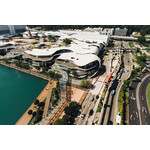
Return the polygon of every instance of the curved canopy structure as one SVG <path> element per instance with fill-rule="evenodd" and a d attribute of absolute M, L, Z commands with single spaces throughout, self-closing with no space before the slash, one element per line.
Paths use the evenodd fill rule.
<path fill-rule="evenodd" d="M 99 68 L 101 63 L 101 62 L 99 57 L 93 54 L 87 54 L 83 55 L 72 53 L 65 53 L 67 54 L 63 54 L 58 57 L 57 60 L 66 60 L 70 62 L 75 64 L 76 65 L 80 67 L 85 66 L 88 64 L 89 64 L 95 61 L 98 61 L 99 65 Z"/>

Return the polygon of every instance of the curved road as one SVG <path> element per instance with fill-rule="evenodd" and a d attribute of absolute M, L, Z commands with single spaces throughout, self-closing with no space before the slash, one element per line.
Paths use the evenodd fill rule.
<path fill-rule="evenodd" d="M 148 106 L 146 96 L 146 89 L 148 85 L 150 82 L 150 74 L 148 73 L 141 73 L 139 76 L 134 79 L 130 87 L 129 96 L 129 102 L 130 100 L 129 109 L 129 124 L 132 125 L 150 125 L 150 115 Z"/>

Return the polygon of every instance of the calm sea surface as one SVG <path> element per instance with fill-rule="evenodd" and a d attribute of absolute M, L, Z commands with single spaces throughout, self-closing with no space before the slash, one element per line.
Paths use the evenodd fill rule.
<path fill-rule="evenodd" d="M 32 103 L 37 97 L 47 84 L 47 81 L 41 79 L 27 74 L 21 72 L 4 66 L 0 65 L 0 125 L 11 125 L 15 124 L 18 120 L 24 113 Z"/>

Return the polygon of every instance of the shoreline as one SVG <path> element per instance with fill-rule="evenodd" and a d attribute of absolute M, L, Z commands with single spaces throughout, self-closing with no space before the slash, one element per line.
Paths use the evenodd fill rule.
<path fill-rule="evenodd" d="M 32 71 L 21 68 L 15 66 L 10 64 L 6 64 L 5 62 L 0 61 L 0 65 L 2 65 L 16 70 L 30 75 L 37 77 L 42 79 L 47 80 L 49 81 L 49 77 L 45 75 L 37 73 L 38 72 L 32 72 Z"/>
<path fill-rule="evenodd" d="M 16 125 L 28 125 L 28 124 L 32 118 L 32 115 L 28 115 L 28 111 L 34 108 L 35 104 L 34 106 L 34 100 L 33 102 L 29 107 L 19 119 L 15 124 Z M 44 91 L 46 91 L 49 85 L 49 83 L 47 83 L 47 84 L 41 92 L 36 99 L 38 99 L 40 103 L 41 102 L 43 102 L 39 99 L 41 99 L 42 96 L 40 95 L 42 95 Z M 24 124 L 23 124 L 23 121 L 29 122 Z M 25 120 L 28 119 L 27 121 Z M 28 118 L 27 119 L 27 117 L 28 117 Z"/>
<path fill-rule="evenodd" d="M 50 78 L 44 75 L 42 75 L 36 72 L 32 72 L 28 70 L 14 66 L 10 64 L 6 64 L 5 62 L 0 61 L 0 65 L 2 65 L 16 70 L 27 74 L 30 75 L 40 78 L 44 80 L 50 81 L 49 80 L 49 79 Z M 28 115 L 28 111 L 31 109 L 33 109 L 35 105 L 34 104 L 34 100 L 33 102 L 29 107 L 18 120 L 14 125 L 28 125 L 28 124 L 30 121 L 32 117 L 32 115 Z M 47 92 L 47 88 L 49 87 L 49 81 L 44 88 L 41 92 L 36 99 L 37 99 L 41 102 L 44 100 L 42 99 L 41 101 L 42 96 L 44 92 Z"/>

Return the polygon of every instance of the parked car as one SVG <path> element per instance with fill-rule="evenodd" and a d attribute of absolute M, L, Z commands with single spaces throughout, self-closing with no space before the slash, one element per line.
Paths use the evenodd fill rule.
<path fill-rule="evenodd" d="M 94 97 L 93 98 L 92 96 L 91 101 L 94 101 Z"/>
<path fill-rule="evenodd" d="M 96 98 L 97 100 L 99 97 L 99 95 L 97 95 Z"/>
<path fill-rule="evenodd" d="M 82 113 L 81 118 L 84 119 L 86 115 L 84 113 L 83 115 Z"/>

